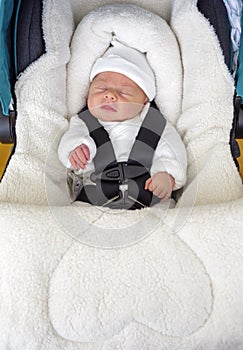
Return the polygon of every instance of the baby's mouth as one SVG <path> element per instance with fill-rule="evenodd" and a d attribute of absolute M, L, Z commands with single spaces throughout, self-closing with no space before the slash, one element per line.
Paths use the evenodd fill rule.
<path fill-rule="evenodd" d="M 101 106 L 100 109 L 110 112 L 117 112 L 117 110 L 114 106 L 114 105 L 109 104 L 105 104 Z"/>

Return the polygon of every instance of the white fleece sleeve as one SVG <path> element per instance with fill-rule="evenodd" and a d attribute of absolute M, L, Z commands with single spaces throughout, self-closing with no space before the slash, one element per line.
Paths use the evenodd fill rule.
<path fill-rule="evenodd" d="M 185 146 L 180 136 L 174 127 L 167 121 L 164 131 L 155 152 L 151 169 L 151 176 L 158 172 L 166 172 L 173 176 L 175 180 L 175 184 L 174 191 L 184 186 L 186 181 L 187 163 L 187 155 L 186 151 Z"/>
<path fill-rule="evenodd" d="M 89 132 L 87 127 L 85 123 L 76 115 L 71 118 L 68 130 L 64 133 L 60 141 L 58 149 L 58 155 L 61 162 L 64 166 L 68 168 L 73 169 L 73 168 L 69 160 L 69 156 L 72 151 L 76 148 L 82 144 L 86 144 L 89 149 L 90 153 L 90 159 L 88 163 L 90 163 L 94 157 L 96 153 L 96 146 L 94 140 L 89 136 Z"/>

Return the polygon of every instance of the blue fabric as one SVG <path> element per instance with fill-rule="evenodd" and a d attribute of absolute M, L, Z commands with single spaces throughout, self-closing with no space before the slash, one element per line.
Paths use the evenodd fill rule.
<path fill-rule="evenodd" d="M 11 33 L 10 32 L 10 24 L 13 11 L 14 4 L 14 0 L 0 0 L 0 101 L 3 110 L 3 114 L 8 115 L 9 113 L 9 106 L 11 99 L 10 73 L 10 59 L 9 55 L 10 37 Z"/>
<path fill-rule="evenodd" d="M 237 73 L 237 83 L 236 87 L 237 95 L 241 97 L 243 101 L 243 29 L 242 29 L 241 33 L 240 45 L 238 61 L 239 61 L 239 65 Z M 241 17 L 241 29 L 242 27 L 243 28 L 243 14 Z"/>

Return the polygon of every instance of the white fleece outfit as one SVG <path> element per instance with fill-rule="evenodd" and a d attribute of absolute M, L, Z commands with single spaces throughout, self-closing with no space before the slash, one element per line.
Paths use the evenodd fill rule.
<path fill-rule="evenodd" d="M 173 176 L 175 180 L 175 185 L 174 190 L 181 188 L 186 181 L 187 157 L 185 147 L 179 135 L 174 127 L 167 120 L 165 128 L 155 151 L 151 169 L 151 176 L 158 172 L 166 172 Z M 69 160 L 70 153 L 77 147 L 83 144 L 87 145 L 90 151 L 90 159 L 85 169 L 77 172 L 86 174 L 91 173 L 94 169 L 93 159 L 96 153 L 96 146 L 94 140 L 89 136 L 89 132 L 85 123 L 76 115 L 71 118 L 69 128 L 64 134 L 61 139 L 58 150 L 58 155 L 61 162 L 65 167 L 74 170 Z M 139 115 L 132 119 L 120 122 L 106 122 L 99 120 L 99 121 L 107 131 L 113 145 L 117 161 L 127 161 L 132 147 L 134 143 L 140 127 L 148 111 L 150 104 L 147 104 Z"/>

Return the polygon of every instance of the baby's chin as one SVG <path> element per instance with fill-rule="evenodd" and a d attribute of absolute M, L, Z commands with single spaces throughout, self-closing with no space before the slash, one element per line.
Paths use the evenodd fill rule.
<path fill-rule="evenodd" d="M 121 122 L 132 119 L 136 116 L 123 116 L 115 115 L 117 116 L 112 116 L 105 114 L 97 114 L 99 115 L 91 113 L 93 116 L 103 122 Z"/>
<path fill-rule="evenodd" d="M 94 110 L 90 110 L 90 112 L 93 116 L 101 121 L 106 122 L 120 122 L 132 119 L 136 116 L 133 114 L 127 114 L 122 113 L 119 111 L 108 111 L 101 109 L 97 109 L 97 108 Z"/>

